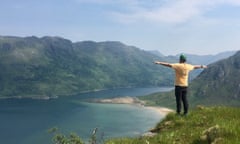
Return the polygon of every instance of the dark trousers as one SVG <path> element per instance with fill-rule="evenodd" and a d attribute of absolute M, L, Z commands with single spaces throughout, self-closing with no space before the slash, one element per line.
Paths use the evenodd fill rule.
<path fill-rule="evenodd" d="M 181 103 L 183 103 L 184 110 L 184 114 L 187 114 L 188 112 L 188 107 L 187 92 L 187 87 L 177 86 L 175 86 L 175 90 L 176 104 L 176 108 L 177 108 L 176 112 L 180 114 L 181 112 Z"/>

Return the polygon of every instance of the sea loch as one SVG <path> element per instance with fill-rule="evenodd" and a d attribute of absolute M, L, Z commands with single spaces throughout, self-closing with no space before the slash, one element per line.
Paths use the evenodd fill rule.
<path fill-rule="evenodd" d="M 98 137 L 105 139 L 112 137 L 133 136 L 138 136 L 155 126 L 156 123 L 160 121 L 163 117 L 159 112 L 139 106 L 122 104 L 111 104 L 89 103 L 85 102 L 86 99 L 97 98 L 109 98 L 127 96 L 139 96 L 162 91 L 167 91 L 172 88 L 123 88 L 125 89 L 104 90 L 102 91 L 85 93 L 74 96 L 64 97 L 60 97 L 56 99 L 43 100 L 29 99 L 0 99 L 0 137 L 1 143 L 12 144 L 43 144 L 41 143 L 50 144 L 53 135 L 52 135 L 47 132 L 49 128 L 58 127 L 62 133 L 66 133 L 75 132 L 83 139 L 87 141 L 89 138 L 93 129 L 97 127 L 98 129 Z"/>

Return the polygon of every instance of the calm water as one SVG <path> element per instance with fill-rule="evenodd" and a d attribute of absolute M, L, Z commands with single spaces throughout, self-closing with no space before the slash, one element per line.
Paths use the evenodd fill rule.
<path fill-rule="evenodd" d="M 130 89 L 123 89 L 107 90 L 95 92 L 91 92 L 69 97 L 62 97 L 55 99 L 45 100 L 23 99 L 4 99 L 0 100 L 0 143 L 9 144 L 50 144 L 51 142 L 52 135 L 47 132 L 47 130 L 53 127 L 57 127 L 64 133 L 74 132 L 81 136 L 84 140 L 88 140 L 91 133 L 94 128 L 98 127 L 98 134 L 105 139 L 112 137 L 133 136 L 138 136 L 155 126 L 155 124 L 163 117 L 155 111 L 138 106 L 118 104 L 96 104 L 83 102 L 87 98 L 104 98 L 128 96 L 139 96 L 157 92 L 170 90 L 167 88 L 132 88 Z"/>

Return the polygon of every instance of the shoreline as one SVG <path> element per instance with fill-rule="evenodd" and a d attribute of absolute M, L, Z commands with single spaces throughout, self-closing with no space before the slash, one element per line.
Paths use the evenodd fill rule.
<path fill-rule="evenodd" d="M 9 99 L 29 99 L 44 100 L 56 99 L 60 96 L 53 96 L 41 95 L 38 95 L 34 96 L 18 96 L 4 97 L 0 97 L 0 100 Z"/>
<path fill-rule="evenodd" d="M 43 95 L 39 94 L 33 95 L 35 94 L 29 95 L 23 95 L 7 96 L 0 96 L 0 100 L 3 99 L 34 99 L 45 100 L 54 99 L 64 96 L 71 96 L 87 93 L 103 91 L 109 90 L 122 89 L 140 88 L 157 88 L 155 87 L 134 87 L 128 86 L 130 87 L 123 87 L 109 88 L 97 89 L 81 91 L 79 92 L 67 94 L 63 94 L 51 95 L 52 96 L 44 94 Z M 162 86 L 164 87 L 159 87 L 161 88 L 168 89 L 172 89 L 172 87 L 170 86 Z M 170 91 L 168 90 L 163 90 L 166 91 Z"/>
<path fill-rule="evenodd" d="M 124 96 L 123 97 L 111 98 L 103 99 L 99 98 L 95 99 L 90 99 L 85 102 L 94 103 L 111 104 L 127 104 L 132 105 L 141 106 L 147 109 L 150 109 L 156 111 L 162 115 L 166 116 L 168 113 L 173 112 L 173 110 L 165 107 L 155 106 L 146 106 L 145 104 L 146 102 L 137 98 L 138 97 Z M 45 100 L 56 99 L 59 97 L 57 96 L 53 96 L 41 95 L 37 95 L 35 96 L 20 96 L 4 97 L 0 97 L 0 101 L 2 99 L 28 99 Z"/>
<path fill-rule="evenodd" d="M 156 106 L 144 106 L 145 108 L 150 109 L 151 109 L 158 112 L 162 115 L 166 116 L 168 114 L 172 112 L 174 112 L 174 110 L 168 108 Z"/>
<path fill-rule="evenodd" d="M 87 101 L 87 102 L 94 103 L 111 104 L 126 104 L 140 106 L 147 109 L 153 110 L 159 113 L 164 116 L 166 116 L 168 113 L 173 112 L 175 111 L 173 110 L 165 107 L 155 106 L 147 106 L 145 105 L 145 101 L 143 101 L 139 99 L 136 97 L 125 96 L 125 97 L 112 98 L 104 99 L 92 99 Z"/>
<path fill-rule="evenodd" d="M 166 117 L 166 115 L 172 112 L 174 112 L 174 110 L 165 107 L 155 106 L 147 106 L 145 105 L 145 101 L 141 100 L 136 97 L 132 97 L 126 96 L 125 97 L 121 97 L 109 99 L 93 99 L 87 102 L 94 103 L 111 104 L 124 104 L 136 106 L 142 107 L 142 108 L 150 110 L 156 112 L 156 114 L 160 114 L 161 116 Z M 153 131 L 154 129 L 155 128 L 150 128 L 145 132 L 140 135 L 143 136 L 152 137 L 156 135 L 157 134 Z"/>

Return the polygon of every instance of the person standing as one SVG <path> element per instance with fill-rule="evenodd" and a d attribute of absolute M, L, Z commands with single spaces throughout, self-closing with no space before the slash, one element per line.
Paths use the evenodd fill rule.
<path fill-rule="evenodd" d="M 184 113 L 185 117 L 188 113 L 188 108 L 189 106 L 187 98 L 188 80 L 188 76 L 190 71 L 195 70 L 193 69 L 207 68 L 207 66 L 203 65 L 195 65 L 187 64 L 186 61 L 186 56 L 182 54 L 181 54 L 179 58 L 179 63 L 169 63 L 158 61 L 153 62 L 156 64 L 157 64 L 172 68 L 173 69 L 175 70 L 175 88 L 176 106 L 176 110 L 177 114 L 180 114 L 181 112 L 181 103 L 183 103 Z"/>

